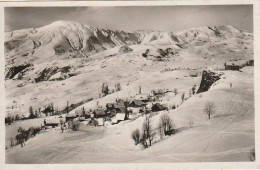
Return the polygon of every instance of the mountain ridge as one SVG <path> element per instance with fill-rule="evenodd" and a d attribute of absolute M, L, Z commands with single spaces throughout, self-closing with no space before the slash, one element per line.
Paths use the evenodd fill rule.
<path fill-rule="evenodd" d="M 5 73 L 7 97 L 7 113 L 26 113 L 30 105 L 41 107 L 43 103 L 47 105 L 50 101 L 59 102 L 61 98 L 65 101 L 74 98 L 73 102 L 76 103 L 94 97 L 99 96 L 99 87 L 105 82 L 110 82 L 112 86 L 120 81 L 123 86 L 130 84 L 126 89 L 134 89 L 140 85 L 145 80 L 150 83 L 154 77 L 148 77 L 151 75 L 157 75 L 156 79 L 160 79 L 160 75 L 166 73 L 160 71 L 165 70 L 182 70 L 185 72 L 194 70 L 201 73 L 203 69 L 213 69 L 223 67 L 225 62 L 232 60 L 248 60 L 253 58 L 253 38 L 252 34 L 237 29 L 232 26 L 226 26 L 210 27 L 206 26 L 177 32 L 146 31 L 128 32 L 98 28 L 92 26 L 88 26 L 75 22 L 68 22 L 61 21 L 42 27 L 14 31 L 6 34 L 5 45 Z M 58 88 L 55 96 L 49 92 L 53 90 L 54 85 Z M 59 105 L 63 108 L 66 101 Z M 31 88 L 35 89 L 35 93 L 31 91 Z M 71 89 L 78 89 L 69 93 Z M 14 102 L 15 98 L 20 101 Z M 176 77 L 171 78 L 177 81 Z"/>
<path fill-rule="evenodd" d="M 150 31 L 137 31 L 129 32 L 106 29 L 98 28 L 93 26 L 83 25 L 77 22 L 67 21 L 57 21 L 48 25 L 38 28 L 32 28 L 20 30 L 9 32 L 5 34 L 5 47 L 14 46 L 13 48 L 6 48 L 7 52 L 11 51 L 15 48 L 22 52 L 34 49 L 44 45 L 52 44 L 53 48 L 60 45 L 70 49 L 70 48 L 76 51 L 79 51 L 86 56 L 108 49 L 118 46 L 126 45 L 141 44 L 150 44 L 148 43 L 156 44 L 160 43 L 165 44 L 169 44 L 188 43 L 194 39 L 199 38 L 208 40 L 210 37 L 214 36 L 219 38 L 223 38 L 223 36 L 228 36 L 226 38 L 243 34 L 251 35 L 251 34 L 241 31 L 230 25 L 222 26 L 212 26 L 214 27 L 207 26 L 176 32 Z M 18 48 L 24 44 L 31 44 L 29 49 L 22 50 Z M 14 55 L 18 53 L 16 52 Z"/>

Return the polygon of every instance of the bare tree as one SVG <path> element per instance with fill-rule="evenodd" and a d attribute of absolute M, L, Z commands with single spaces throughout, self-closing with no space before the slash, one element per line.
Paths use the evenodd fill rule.
<path fill-rule="evenodd" d="M 108 95 L 109 93 L 109 89 L 107 84 L 105 83 L 103 83 L 102 86 L 102 93 L 105 93 L 103 94 Z"/>
<path fill-rule="evenodd" d="M 165 135 L 169 135 L 167 134 L 172 135 L 170 134 L 175 133 L 173 120 L 172 120 L 168 114 L 163 114 L 165 115 L 161 115 L 160 119 L 160 123 L 162 128 Z"/>
<path fill-rule="evenodd" d="M 137 130 L 134 130 L 131 134 L 132 139 L 135 141 L 135 145 L 137 145 L 140 141 L 140 133 L 139 129 L 135 129 Z"/>
<path fill-rule="evenodd" d="M 120 91 L 121 89 L 121 85 L 122 84 L 118 83 L 116 84 L 115 85 L 115 91 Z"/>
<path fill-rule="evenodd" d="M 185 92 L 183 92 L 181 97 L 182 101 L 183 102 L 185 98 Z"/>
<path fill-rule="evenodd" d="M 203 110 L 206 115 L 207 113 L 209 120 L 211 117 L 211 115 L 215 113 L 215 104 L 212 102 L 208 102 L 204 105 L 204 109 Z"/>
<path fill-rule="evenodd" d="M 38 107 L 38 113 L 41 114 L 41 107 Z"/>
<path fill-rule="evenodd" d="M 152 140 L 153 140 L 155 135 L 155 131 L 152 130 L 152 127 L 150 118 L 147 116 L 143 124 L 143 135 L 144 139 L 142 140 L 144 140 L 148 139 L 150 147 L 152 144 Z"/>
<path fill-rule="evenodd" d="M 50 106 L 52 115 L 54 115 L 54 106 L 52 102 L 51 102 Z"/>
<path fill-rule="evenodd" d="M 38 112 L 36 108 L 35 111 L 35 116 L 38 117 L 39 117 L 38 114 Z"/>
<path fill-rule="evenodd" d="M 31 107 L 30 105 L 29 110 L 30 115 L 34 113 L 32 105 Z"/>
<path fill-rule="evenodd" d="M 162 123 L 160 122 L 159 121 L 158 129 L 160 137 L 160 139 L 162 139 L 164 134 L 163 127 Z"/>
<path fill-rule="evenodd" d="M 193 96 L 196 92 L 195 89 L 196 91 L 196 85 L 194 85 L 191 90 L 192 90 L 192 91 Z"/>

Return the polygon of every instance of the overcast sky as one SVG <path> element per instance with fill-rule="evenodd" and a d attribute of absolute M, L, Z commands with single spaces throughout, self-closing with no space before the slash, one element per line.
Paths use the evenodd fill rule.
<path fill-rule="evenodd" d="M 79 22 L 85 24 L 99 27 L 129 31 L 144 29 L 164 31 L 178 31 L 194 27 L 218 25 L 232 25 L 240 29 L 246 29 L 249 33 L 253 31 L 253 5 L 225 5 L 221 6 L 213 5 L 211 6 L 164 6 L 148 7 L 150 6 L 142 7 L 143 6 L 135 7 L 5 7 L 5 31 L 10 31 L 20 29 L 35 27 L 40 27 L 51 23 L 58 20 L 70 20 Z"/>

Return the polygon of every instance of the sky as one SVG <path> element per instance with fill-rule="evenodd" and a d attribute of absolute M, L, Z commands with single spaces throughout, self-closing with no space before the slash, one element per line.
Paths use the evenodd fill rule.
<path fill-rule="evenodd" d="M 237 28 L 246 30 L 249 32 L 253 32 L 253 5 L 211 5 L 197 6 L 193 5 L 194 6 L 129 6 L 95 7 L 5 7 L 5 31 L 10 31 L 34 27 L 35 28 L 47 25 L 58 20 L 69 20 L 76 21 L 82 24 L 111 29 L 130 31 L 146 29 L 150 30 L 167 31 L 179 31 L 191 28 L 205 26 L 232 25 Z"/>

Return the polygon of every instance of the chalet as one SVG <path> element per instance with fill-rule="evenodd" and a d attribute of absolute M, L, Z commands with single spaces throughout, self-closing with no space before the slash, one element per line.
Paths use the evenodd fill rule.
<path fill-rule="evenodd" d="M 69 114 L 71 115 L 67 115 L 65 119 L 66 119 L 66 122 L 71 121 L 76 118 L 78 117 L 74 114 Z"/>
<path fill-rule="evenodd" d="M 130 104 L 129 106 L 132 107 L 141 107 L 145 105 L 145 103 L 144 103 L 140 100 L 133 100 Z"/>
<path fill-rule="evenodd" d="M 153 112 L 162 111 L 163 110 L 167 110 L 167 107 L 166 106 L 159 103 L 157 103 L 153 105 L 151 109 L 152 109 Z"/>
<path fill-rule="evenodd" d="M 120 117 L 120 121 L 123 120 L 124 120 L 128 119 L 128 115 L 127 111 L 125 107 L 121 107 L 115 110 L 116 112 L 116 117 Z"/>
<path fill-rule="evenodd" d="M 59 125 L 59 121 L 57 120 L 50 120 L 46 121 L 45 119 L 45 123 L 44 126 L 47 127 L 49 126 L 50 127 L 54 128 L 58 126 Z"/>
<path fill-rule="evenodd" d="M 138 94 L 134 97 L 136 101 L 137 100 L 141 100 L 143 102 L 148 102 L 152 99 L 151 98 L 150 94 Z"/>
<path fill-rule="evenodd" d="M 113 104 L 113 108 L 116 110 L 122 107 L 125 107 L 124 103 L 122 102 L 118 103 Z"/>
<path fill-rule="evenodd" d="M 239 70 L 240 68 L 240 67 L 239 63 L 238 63 L 234 61 L 235 62 L 227 62 L 223 65 L 225 66 L 225 70 Z"/>
<path fill-rule="evenodd" d="M 123 121 L 129 118 L 128 117 L 127 115 L 128 115 L 126 112 L 125 108 L 121 108 L 119 109 L 118 109 L 116 114 L 112 119 L 112 124 L 119 123 L 117 122 Z"/>
<path fill-rule="evenodd" d="M 107 116 L 106 112 L 102 109 L 95 109 L 93 113 L 95 118 L 97 118 L 106 117 Z"/>

